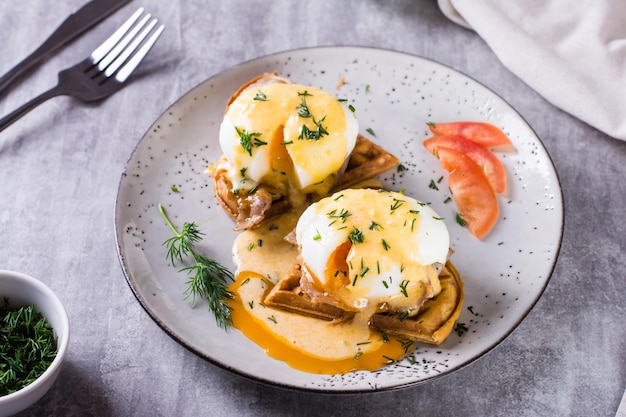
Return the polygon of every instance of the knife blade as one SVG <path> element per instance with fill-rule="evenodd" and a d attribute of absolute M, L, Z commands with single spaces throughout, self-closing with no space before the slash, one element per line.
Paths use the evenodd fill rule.
<path fill-rule="evenodd" d="M 27 72 L 44 59 L 50 56 L 56 52 L 62 47 L 86 31 L 94 26 L 132 0 L 92 0 L 77 11 L 66 18 L 63 22 L 38 48 L 0 78 L 0 95 L 14 81 Z"/>

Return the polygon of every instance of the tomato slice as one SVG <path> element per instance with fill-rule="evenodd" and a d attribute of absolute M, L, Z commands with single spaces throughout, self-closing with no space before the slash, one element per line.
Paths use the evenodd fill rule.
<path fill-rule="evenodd" d="M 466 155 L 458 151 L 444 147 L 438 147 L 438 154 L 442 167 L 449 172 L 449 187 L 453 198 L 471 233 L 480 239 L 484 236 L 493 228 L 497 219 L 499 210 L 496 196 L 494 192 L 479 166 Z"/>
<path fill-rule="evenodd" d="M 506 172 L 503 165 L 495 153 L 488 149 L 462 137 L 458 136 L 435 136 L 424 141 L 424 146 L 432 153 L 436 155 L 438 147 L 443 147 L 461 152 L 470 158 L 481 168 L 483 173 L 491 186 L 496 193 L 502 193 L 506 191 Z"/>
<path fill-rule="evenodd" d="M 508 145 L 512 144 L 510 140 L 503 131 L 496 126 L 492 124 L 481 122 L 462 122 L 436 123 L 429 123 L 428 126 L 433 134 L 438 135 L 445 135 L 460 136 L 482 146 L 488 147 Z"/>

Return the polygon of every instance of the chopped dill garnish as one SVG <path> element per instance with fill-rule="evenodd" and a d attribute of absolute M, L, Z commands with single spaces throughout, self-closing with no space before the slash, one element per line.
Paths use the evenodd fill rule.
<path fill-rule="evenodd" d="M 262 101 L 268 101 L 268 99 L 266 95 L 260 90 L 258 90 L 253 100 Z"/>
<path fill-rule="evenodd" d="M 381 225 L 374 221 L 371 221 L 370 225 L 369 226 L 369 230 L 375 231 L 383 229 L 383 228 Z"/>
<path fill-rule="evenodd" d="M 460 213 L 456 213 L 455 217 L 456 221 L 456 223 L 463 227 L 467 227 L 467 223 L 462 214 Z"/>
<path fill-rule="evenodd" d="M 459 336 L 461 336 L 468 331 L 468 327 L 463 323 L 456 321 L 453 327 L 453 330 L 456 331 Z"/>
<path fill-rule="evenodd" d="M 405 354 L 409 352 L 413 347 L 415 343 L 415 342 L 409 339 L 400 339 L 399 342 L 400 342 Z"/>
<path fill-rule="evenodd" d="M 353 226 L 353 230 L 350 232 L 348 237 L 351 243 L 354 244 L 359 243 L 363 243 L 364 239 L 364 236 L 361 230 Z"/>
<path fill-rule="evenodd" d="M 399 285 L 400 288 L 402 293 L 405 297 L 408 297 L 407 287 L 409 283 L 409 281 L 407 280 L 403 280 Z"/>
<path fill-rule="evenodd" d="M 260 139 L 261 133 L 257 132 L 249 132 L 245 129 L 241 129 L 235 125 L 235 129 L 240 139 L 240 144 L 244 150 L 252 157 L 252 148 L 267 145 L 267 142 Z"/>

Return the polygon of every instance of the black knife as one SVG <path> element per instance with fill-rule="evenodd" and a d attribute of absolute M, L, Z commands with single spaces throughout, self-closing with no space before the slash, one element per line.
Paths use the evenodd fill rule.
<path fill-rule="evenodd" d="M 31 68 L 44 59 L 50 56 L 57 51 L 63 46 L 104 19 L 132 0 L 92 0 L 66 19 L 45 42 L 21 62 L 0 78 L 0 93 L 2 93 L 11 83 L 31 69 Z"/>

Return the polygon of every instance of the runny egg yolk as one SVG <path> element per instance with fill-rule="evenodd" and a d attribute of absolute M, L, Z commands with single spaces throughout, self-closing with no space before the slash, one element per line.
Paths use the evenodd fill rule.
<path fill-rule="evenodd" d="M 274 185 L 287 183 L 291 187 L 301 190 L 325 193 L 332 185 L 332 178 L 342 167 L 355 145 L 358 132 L 358 123 L 352 112 L 330 94 L 318 88 L 286 83 L 278 82 L 246 89 L 229 105 L 220 128 L 220 146 L 229 163 L 228 176 L 235 189 L 251 190 L 261 182 Z"/>
<path fill-rule="evenodd" d="M 436 213 L 426 205 L 401 193 L 368 189 L 351 189 L 339 192 L 308 207 L 301 216 L 296 226 L 296 236 L 308 277 L 317 288 L 336 297 L 345 309 L 373 311 L 381 306 L 392 311 L 417 310 L 426 299 L 436 296 L 440 291 L 438 268 L 446 262 L 449 250 L 449 236 L 446 225 Z"/>

